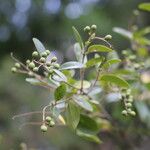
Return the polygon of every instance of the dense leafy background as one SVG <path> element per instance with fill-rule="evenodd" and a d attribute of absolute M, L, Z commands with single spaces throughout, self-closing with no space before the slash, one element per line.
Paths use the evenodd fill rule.
<path fill-rule="evenodd" d="M 94 145 L 80 139 L 71 132 L 61 127 L 52 129 L 45 135 L 41 134 L 38 127 L 28 126 L 19 131 L 19 127 L 22 123 L 31 120 L 36 120 L 39 116 L 18 119 L 14 121 L 11 119 L 14 114 L 41 109 L 49 100 L 47 97 L 51 98 L 51 94 L 38 87 L 34 87 L 24 82 L 24 78 L 12 75 L 10 72 L 12 61 L 9 56 L 10 52 L 12 51 L 24 61 L 34 49 L 34 46 L 32 42 L 32 37 L 37 37 L 45 44 L 46 48 L 52 50 L 60 57 L 60 62 L 66 60 L 74 60 L 75 57 L 72 48 L 73 40 L 72 26 L 74 26 L 81 31 L 85 25 L 97 24 L 98 28 L 98 32 L 100 35 L 111 34 L 113 35 L 113 40 L 112 42 L 115 48 L 119 50 L 126 49 L 130 43 L 125 39 L 113 32 L 112 31 L 112 27 L 118 26 L 128 28 L 128 27 L 132 21 L 132 12 L 143 0 L 128 0 L 124 1 L 120 0 L 79 0 L 75 1 L 47 0 L 18 0 L 14 1 L 8 0 L 0 0 L 0 7 L 0 62 L 0 149 L 6 150 L 9 149 L 20 149 L 20 145 L 22 142 L 27 144 L 28 147 L 38 150 L 40 149 L 45 150 L 49 149 L 56 150 L 84 149 L 88 150 L 95 149 L 95 150 L 100 148 L 106 150 L 113 148 L 114 149 L 122 149 L 127 147 L 127 145 L 133 145 L 134 148 L 139 149 L 148 149 L 149 145 L 149 138 L 147 138 L 148 130 L 146 123 L 142 123 L 138 117 L 134 119 L 123 119 L 120 113 L 121 109 L 120 103 L 111 103 L 107 104 L 107 108 L 115 118 L 118 125 L 119 125 L 119 129 L 108 132 L 109 126 L 108 122 L 103 123 L 106 130 L 100 133 L 101 139 L 105 142 L 101 145 Z M 149 25 L 149 14 L 142 11 L 137 24 L 141 27 Z M 147 121 L 149 119 L 145 119 L 143 122 Z M 128 131 L 126 135 L 124 131 Z M 143 104 L 143 109 L 146 110 Z"/>

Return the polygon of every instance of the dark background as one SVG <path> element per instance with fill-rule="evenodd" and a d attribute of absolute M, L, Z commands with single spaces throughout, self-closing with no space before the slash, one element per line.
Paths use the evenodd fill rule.
<path fill-rule="evenodd" d="M 42 41 L 47 49 L 57 52 L 60 57 L 63 59 L 71 60 L 75 58 L 71 51 L 74 40 L 72 32 L 72 26 L 75 26 L 81 33 L 84 37 L 83 28 L 87 25 L 97 24 L 98 28 L 98 34 L 101 35 L 112 34 L 113 38 L 112 42 L 115 48 L 120 51 L 129 47 L 130 42 L 113 32 L 112 28 L 116 26 L 130 29 L 130 25 L 132 21 L 133 10 L 137 8 L 138 4 L 142 2 L 146 2 L 146 0 L 100 0 L 59 0 L 0 0 L 0 150 L 17 150 L 21 149 L 20 144 L 25 143 L 30 150 L 87 150 L 97 150 L 101 148 L 103 150 L 120 149 L 119 146 L 120 141 L 114 141 L 113 133 L 111 136 L 103 134 L 101 136 L 104 141 L 103 145 L 96 145 L 82 140 L 66 129 L 67 128 L 62 127 L 51 129 L 44 136 L 39 130 L 39 126 L 27 126 L 19 130 L 20 125 L 25 122 L 39 119 L 39 116 L 21 118 L 14 120 L 11 119 L 15 114 L 38 110 L 42 109 L 44 105 L 48 103 L 50 93 L 41 88 L 30 85 L 24 81 L 25 77 L 11 74 L 10 69 L 13 64 L 13 62 L 10 57 L 10 52 L 12 52 L 23 61 L 30 57 L 30 55 L 35 48 L 32 41 L 32 37 L 36 37 Z M 149 18 L 150 14 L 142 12 L 139 18 L 138 23 L 139 27 L 148 26 L 150 22 Z M 146 143 L 149 141 L 144 134 L 142 135 L 145 139 L 141 145 L 135 144 L 135 149 L 146 149 Z"/>

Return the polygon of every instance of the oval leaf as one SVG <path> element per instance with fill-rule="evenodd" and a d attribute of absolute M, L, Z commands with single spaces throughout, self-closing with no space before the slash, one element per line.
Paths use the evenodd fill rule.
<path fill-rule="evenodd" d="M 81 49 L 83 49 L 83 42 L 81 37 L 79 33 L 75 27 L 72 27 L 76 41 L 80 44 Z"/>
<path fill-rule="evenodd" d="M 108 75 L 102 75 L 100 79 L 102 81 L 103 81 L 115 84 L 116 85 L 122 87 L 127 87 L 125 88 L 129 87 L 129 86 L 128 82 L 121 78 L 115 75 L 111 74 L 106 74 Z"/>
<path fill-rule="evenodd" d="M 93 111 L 93 107 L 92 106 L 88 100 L 87 97 L 78 95 L 79 96 L 75 96 L 74 99 L 74 100 L 76 103 L 77 104 L 84 109 L 88 111 L 92 111 L 91 112 Z"/>
<path fill-rule="evenodd" d="M 71 129 L 76 129 L 77 126 L 79 122 L 80 118 L 80 111 L 79 107 L 77 107 L 74 103 L 70 101 L 68 104 L 67 110 L 66 111 L 66 115 L 67 123 Z"/>
<path fill-rule="evenodd" d="M 61 99 L 65 96 L 66 92 L 66 85 L 65 84 L 61 84 L 60 86 L 55 89 L 54 96 L 56 101 L 57 101 Z"/>
<path fill-rule="evenodd" d="M 139 9 L 147 11 L 150 11 L 150 3 L 142 3 L 138 6 L 139 8 Z"/>
<path fill-rule="evenodd" d="M 108 68 L 112 65 L 118 63 L 122 62 L 121 61 L 120 59 L 110 59 L 112 60 L 108 60 L 103 66 L 104 68 Z"/>
<path fill-rule="evenodd" d="M 60 70 L 70 69 L 74 69 L 83 68 L 84 66 L 82 63 L 74 61 L 69 61 L 71 62 L 67 62 L 63 64 L 60 66 Z"/>
<path fill-rule="evenodd" d="M 102 57 L 96 57 L 98 58 L 93 58 L 87 61 L 86 66 L 86 67 L 90 67 L 94 66 L 98 63 L 101 63 L 102 61 Z"/>
<path fill-rule="evenodd" d="M 89 47 L 87 51 L 87 53 L 98 52 L 110 52 L 114 51 L 110 48 L 103 45 L 93 45 Z"/>
<path fill-rule="evenodd" d="M 44 46 L 37 38 L 34 38 L 32 39 L 36 48 L 39 53 L 41 53 L 46 50 Z"/>

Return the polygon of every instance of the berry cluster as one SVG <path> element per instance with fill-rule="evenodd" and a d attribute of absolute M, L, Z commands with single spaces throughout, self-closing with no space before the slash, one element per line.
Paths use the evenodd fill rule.
<path fill-rule="evenodd" d="M 123 101 L 125 108 L 122 112 L 123 115 L 127 116 L 128 115 L 135 116 L 136 115 L 135 111 L 132 110 L 133 96 L 131 94 L 131 90 L 129 89 L 123 89 L 121 93 L 121 100 Z"/>
<path fill-rule="evenodd" d="M 41 126 L 41 130 L 42 132 L 46 132 L 49 126 L 50 127 L 54 127 L 55 126 L 55 122 L 54 122 L 53 118 L 52 118 L 49 116 L 47 116 L 45 120 L 47 122 L 44 122 Z"/>

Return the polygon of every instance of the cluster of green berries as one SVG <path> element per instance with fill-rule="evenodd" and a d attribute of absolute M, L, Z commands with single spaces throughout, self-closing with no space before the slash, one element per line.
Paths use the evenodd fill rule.
<path fill-rule="evenodd" d="M 41 127 L 40 128 L 42 132 L 46 132 L 48 129 L 48 127 L 54 127 L 55 125 L 55 123 L 53 119 L 49 116 L 47 116 L 45 120 L 45 123 L 41 125 Z"/>
<path fill-rule="evenodd" d="M 20 63 L 15 63 L 14 67 L 11 68 L 11 70 L 14 74 L 15 73 L 19 70 L 18 69 L 22 68 L 21 67 Z"/>
<path fill-rule="evenodd" d="M 136 55 L 132 54 L 128 51 L 127 50 L 123 50 L 122 54 L 125 56 L 127 62 L 132 62 L 128 64 L 128 67 L 132 68 L 136 70 L 142 69 L 144 67 L 144 63 L 142 62 L 137 62 L 137 58 Z"/>
<path fill-rule="evenodd" d="M 88 33 L 90 35 L 94 35 L 92 34 L 96 35 L 94 34 L 97 28 L 97 26 L 93 24 L 93 26 L 92 24 L 90 28 L 90 26 L 86 26 L 84 29 L 84 32 Z"/>
<path fill-rule="evenodd" d="M 133 96 L 131 94 L 131 90 L 129 89 L 123 89 L 121 95 L 121 100 L 124 102 L 125 108 L 126 109 L 122 111 L 122 114 L 126 116 L 128 115 L 135 116 L 136 115 L 135 111 L 132 110 L 133 98 Z"/>

